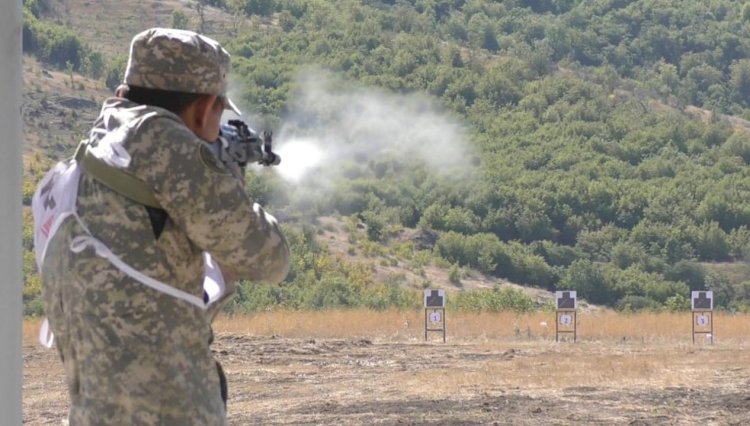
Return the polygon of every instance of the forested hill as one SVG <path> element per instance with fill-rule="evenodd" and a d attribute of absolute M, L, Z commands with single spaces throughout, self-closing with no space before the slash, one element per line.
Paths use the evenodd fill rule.
<path fill-rule="evenodd" d="M 25 0 L 24 49 L 47 67 L 104 83 L 111 89 L 119 82 L 130 37 L 150 25 L 174 26 L 203 31 L 222 42 L 234 56 L 233 96 L 241 103 L 253 125 L 275 129 L 281 156 L 299 167 L 285 174 L 259 170 L 248 174 L 248 192 L 286 220 L 295 255 L 293 271 L 281 288 L 244 284 L 232 309 L 255 309 L 280 305 L 293 308 L 414 306 L 418 301 L 408 289 L 434 285 L 426 268 L 444 267 L 455 287 L 476 272 L 543 289 L 574 289 L 589 302 L 625 309 L 688 309 L 689 290 L 713 289 L 718 307 L 746 311 L 750 305 L 750 167 L 750 3 L 730 0 L 685 1 L 669 0 L 418 0 L 412 1 L 206 0 L 182 2 L 83 0 Z M 497 291 L 464 298 L 460 306 L 487 309 L 529 306 L 520 294 Z M 336 230 L 313 219 L 333 215 L 349 234 L 349 250 L 336 254 L 324 237 Z M 397 265 L 421 278 L 412 281 L 406 273 L 384 275 L 372 271 Z M 27 300 L 35 298 L 33 273 L 28 273 Z M 352 261 L 356 254 L 370 261 Z"/>

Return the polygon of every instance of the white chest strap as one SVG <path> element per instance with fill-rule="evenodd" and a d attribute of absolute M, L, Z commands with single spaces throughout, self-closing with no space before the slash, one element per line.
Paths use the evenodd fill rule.
<path fill-rule="evenodd" d="M 225 291 L 226 286 L 220 269 L 209 254 L 204 252 L 205 273 L 203 287 L 208 297 L 207 303 L 201 298 L 154 279 L 133 268 L 122 260 L 100 241 L 89 235 L 75 237 L 70 244 L 70 248 L 74 253 L 79 253 L 87 247 L 93 247 L 97 255 L 107 259 L 116 267 L 128 276 L 152 289 L 189 303 L 205 311 L 209 306 L 221 298 Z M 54 337 L 47 318 L 45 318 L 40 328 L 39 337 L 40 344 L 50 349 L 54 343 Z"/>
<path fill-rule="evenodd" d="M 75 160 L 67 163 L 60 162 L 44 177 L 33 197 L 32 204 L 35 226 L 34 238 L 37 264 L 40 272 L 48 244 L 66 217 L 74 216 L 87 235 L 75 237 L 70 244 L 70 249 L 77 254 L 87 247 L 93 247 L 97 255 L 107 259 L 116 267 L 135 280 L 153 289 L 189 303 L 203 310 L 222 297 L 226 288 L 221 270 L 208 253 L 204 253 L 204 290 L 208 296 L 207 303 L 201 298 L 149 277 L 124 262 L 99 240 L 93 237 L 76 212 L 77 187 L 80 175 L 80 168 Z M 40 329 L 39 341 L 46 347 L 51 347 L 55 340 L 46 317 Z"/>
<path fill-rule="evenodd" d="M 74 253 L 79 253 L 87 247 L 93 247 L 98 256 L 108 259 L 117 268 L 127 275 L 141 283 L 155 290 L 185 301 L 192 304 L 201 309 L 207 309 L 203 299 L 191 294 L 175 288 L 148 276 L 133 268 L 122 260 L 100 241 L 93 237 L 88 235 L 75 237 L 70 244 L 70 248 Z"/>

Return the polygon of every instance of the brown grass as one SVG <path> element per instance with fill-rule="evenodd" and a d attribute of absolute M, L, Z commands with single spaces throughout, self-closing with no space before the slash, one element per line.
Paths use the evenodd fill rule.
<path fill-rule="evenodd" d="M 477 364 L 475 371 L 447 369 L 405 373 L 393 379 L 402 388 L 421 396 L 432 391 L 431 397 L 444 397 L 442 390 L 450 389 L 453 394 L 481 389 L 522 387 L 528 391 L 558 392 L 579 387 L 594 388 L 616 386 L 623 389 L 661 388 L 679 386 L 695 386 L 725 370 L 736 369 L 750 361 L 750 356 L 745 351 L 727 350 L 712 348 L 695 349 L 686 347 L 675 347 L 667 349 L 663 347 L 648 348 L 627 346 L 599 345 L 588 342 L 577 345 L 555 345 L 545 348 L 536 343 L 529 342 L 504 351 L 487 348 L 487 353 L 498 353 L 495 359 Z"/>
<path fill-rule="evenodd" d="M 539 331 L 542 320 L 554 328 L 554 312 L 540 312 L 528 315 L 447 313 L 448 343 L 423 341 L 423 311 L 344 311 L 304 312 L 281 311 L 219 318 L 216 324 L 217 338 L 213 345 L 215 356 L 222 362 L 230 380 L 230 424 L 490 424 L 502 417 L 506 424 L 747 424 L 747 381 L 750 358 L 746 336 L 750 315 L 715 314 L 717 343 L 709 346 L 704 340 L 691 345 L 690 330 L 691 313 L 626 315 L 613 312 L 580 313 L 579 343 L 555 342 L 553 329 Z M 68 409 L 62 367 L 55 351 L 44 350 L 34 344 L 25 346 L 24 411 L 29 424 L 58 424 Z M 24 321 L 24 339 L 35 339 L 40 320 Z"/>
<path fill-rule="evenodd" d="M 611 388 L 638 393 L 644 390 L 702 386 L 727 376 L 727 386 L 735 386 L 731 379 L 739 366 L 750 365 L 750 354 L 746 338 L 750 332 L 750 316 L 714 313 L 716 342 L 712 345 L 702 338 L 691 344 L 691 312 L 666 314 L 644 313 L 627 315 L 610 311 L 599 311 L 595 313 L 578 313 L 578 344 L 555 342 L 555 312 L 540 312 L 522 315 L 511 313 L 447 313 L 448 345 L 442 345 L 436 337 L 424 347 L 431 356 L 410 354 L 412 363 L 449 363 L 442 367 L 437 365 L 417 371 L 394 371 L 381 383 L 374 384 L 371 377 L 366 381 L 384 392 L 399 393 L 404 398 L 463 398 L 479 393 L 488 397 L 502 396 L 510 389 L 522 389 L 529 394 L 556 398 L 572 392 L 586 392 Z M 407 347 L 423 347 L 424 311 L 351 311 L 302 312 L 276 311 L 236 317 L 220 317 L 216 324 L 216 332 L 231 334 L 272 335 L 294 339 L 369 338 L 380 344 L 402 345 L 407 342 Z M 467 350 L 477 357 L 475 362 L 462 358 Z"/>
<path fill-rule="evenodd" d="M 424 339 L 424 311 L 410 311 L 338 310 L 334 311 L 276 311 L 231 317 L 223 316 L 218 318 L 215 329 L 219 332 L 259 335 L 278 335 L 282 337 L 343 338 L 357 337 L 384 340 L 405 340 Z M 691 343 L 691 313 L 654 313 L 624 314 L 608 311 L 587 313 L 578 313 L 577 340 L 592 341 L 608 341 L 649 343 L 671 340 Z M 446 312 L 446 324 L 448 339 L 458 341 L 509 339 L 526 340 L 555 339 L 555 312 L 539 312 L 528 314 L 504 313 L 460 313 Z M 750 315 L 734 315 L 714 312 L 714 336 L 716 341 L 731 342 L 743 341 L 750 336 Z"/>
<path fill-rule="evenodd" d="M 88 44 L 96 50 L 110 56 L 127 54 L 130 41 L 133 35 L 150 27 L 172 27 L 172 11 L 182 11 L 190 21 L 187 29 L 198 30 L 199 24 L 198 14 L 193 6 L 194 1 L 168 0 L 149 0 L 127 1 L 101 0 L 55 0 L 50 2 L 53 10 L 51 18 L 74 28 L 77 34 Z M 230 36 L 231 24 L 231 15 L 213 7 L 208 7 L 205 14 L 206 22 L 205 33 L 211 37 L 226 38 Z"/>
<path fill-rule="evenodd" d="M 24 319 L 22 326 L 22 335 L 24 344 L 34 344 L 38 339 L 38 335 L 42 319 Z"/>
<path fill-rule="evenodd" d="M 235 316 L 220 316 L 215 323 L 215 332 L 222 333 L 269 336 L 274 335 L 291 338 L 365 338 L 389 341 L 424 339 L 424 311 L 331 310 L 327 311 L 277 311 Z M 647 343 L 670 341 L 691 343 L 691 313 L 642 313 L 628 315 L 609 311 L 601 313 L 578 313 L 578 341 L 610 341 Z M 538 312 L 529 314 L 501 313 L 446 313 L 447 338 L 454 341 L 529 340 L 555 340 L 555 312 Z M 714 332 L 715 342 L 736 343 L 750 340 L 750 315 L 736 315 L 714 312 Z M 24 342 L 36 341 L 41 319 L 26 319 L 23 324 Z"/>

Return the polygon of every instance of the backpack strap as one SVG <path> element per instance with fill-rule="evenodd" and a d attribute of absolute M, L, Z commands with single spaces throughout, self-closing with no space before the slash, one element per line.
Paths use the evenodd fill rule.
<path fill-rule="evenodd" d="M 88 148 L 87 140 L 83 139 L 77 147 L 75 154 L 75 159 L 87 174 L 112 190 L 136 202 L 150 207 L 162 209 L 162 206 L 156 198 L 152 189 L 147 183 L 124 171 L 110 165 L 91 154 Z"/>

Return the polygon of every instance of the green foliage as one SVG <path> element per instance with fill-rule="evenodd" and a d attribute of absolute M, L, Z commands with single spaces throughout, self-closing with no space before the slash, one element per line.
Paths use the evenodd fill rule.
<path fill-rule="evenodd" d="M 561 290 L 575 290 L 580 297 L 592 303 L 613 305 L 616 295 L 612 295 L 611 284 L 606 278 L 599 266 L 586 259 L 581 259 L 573 262 L 557 284 L 557 288 Z"/>
<path fill-rule="evenodd" d="M 664 304 L 667 311 L 672 312 L 682 312 L 690 310 L 690 301 L 687 296 L 681 295 L 675 295 L 668 298 Z"/>
<path fill-rule="evenodd" d="M 293 257 L 292 268 L 284 283 L 280 285 L 269 285 L 246 282 L 239 282 L 237 296 L 225 307 L 229 313 L 254 312 L 277 308 L 316 310 L 332 308 L 364 308 L 377 309 L 400 308 L 415 308 L 421 305 L 420 293 L 403 285 L 399 277 L 392 277 L 384 282 L 374 283 L 371 268 L 364 264 L 350 263 L 333 257 L 317 243 L 315 228 L 306 226 L 301 228 L 284 227 Z"/>
<path fill-rule="evenodd" d="M 706 288 L 713 291 L 714 297 L 714 306 L 727 308 L 736 297 L 736 289 L 728 279 L 724 275 L 714 272 L 710 272 L 706 274 Z"/>
<path fill-rule="evenodd" d="M 527 312 L 531 311 L 537 308 L 535 301 L 523 291 L 514 288 L 497 286 L 490 290 L 478 290 L 464 291 L 447 298 L 447 308 L 452 310 L 476 312 L 499 312 L 504 311 Z"/>
<path fill-rule="evenodd" d="M 741 282 L 750 282 L 750 273 L 733 281 L 705 272 L 698 262 L 739 262 L 750 256 L 750 136 L 742 119 L 750 119 L 750 7 L 732 0 L 700 2 L 526 0 L 509 2 L 473 1 L 385 2 L 274 0 L 229 0 L 215 4 L 252 16 L 251 23 L 224 44 L 233 54 L 233 71 L 244 89 L 238 97 L 271 123 L 282 123 L 293 111 L 288 103 L 302 83 L 294 78 L 312 65 L 341 75 L 340 90 L 349 85 L 373 87 L 386 92 L 429 94 L 470 129 L 466 142 L 477 160 L 456 159 L 476 174 L 466 180 L 443 179 L 407 158 L 384 156 L 336 163 L 344 177 L 331 183 L 331 194 L 314 185 L 302 188 L 303 196 L 292 197 L 286 184 L 271 174 L 248 174 L 248 192 L 256 201 L 294 217 L 357 214 L 366 226 L 369 243 L 352 233 L 357 252 L 378 253 L 374 244 L 386 243 L 401 227 L 417 227 L 436 236 L 433 251 L 403 246 L 398 248 L 416 271 L 431 263 L 478 270 L 489 275 L 547 288 L 577 289 L 586 300 L 624 309 L 682 309 L 687 290 L 714 288 L 718 306 L 739 310 L 748 304 Z M 314 245 L 313 234 L 302 232 L 294 237 L 295 267 L 281 288 L 244 284 L 239 304 L 253 311 L 276 304 L 288 307 L 347 306 L 369 300 L 402 300 L 395 286 L 376 283 L 366 265 L 347 265 Z M 121 82 L 125 58 L 105 59 L 94 55 L 70 30 L 40 19 L 48 2 L 25 0 L 24 49 L 63 69 L 69 63 L 73 69 L 103 76 L 111 90 Z M 330 116 L 307 116 L 305 126 L 328 128 Z M 680 113 L 688 104 L 705 110 L 691 110 L 707 122 Z M 722 115 L 734 115 L 731 126 Z"/>
<path fill-rule="evenodd" d="M 71 31 L 61 26 L 46 23 L 38 20 L 29 14 L 25 14 L 25 18 L 23 34 L 23 48 L 24 52 L 34 53 L 41 60 L 59 68 L 64 69 L 68 63 L 72 64 L 75 70 L 79 70 L 84 53 L 83 46 L 79 38 Z"/>
<path fill-rule="evenodd" d="M 452 284 L 459 286 L 461 285 L 462 272 L 460 267 L 455 264 L 451 266 L 451 267 L 448 274 L 449 280 Z"/>
<path fill-rule="evenodd" d="M 174 10 L 172 14 L 172 23 L 171 27 L 179 29 L 188 29 L 189 20 L 187 16 L 182 11 L 178 10 Z"/>
<path fill-rule="evenodd" d="M 36 183 L 28 180 L 25 180 L 22 185 L 22 202 L 24 206 L 30 206 L 33 195 L 36 189 Z"/>
<path fill-rule="evenodd" d="M 574 247 L 557 244 L 547 240 L 543 240 L 531 245 L 535 253 L 543 257 L 546 263 L 551 266 L 566 267 L 570 265 L 574 261 L 585 257 L 585 255 L 581 251 Z"/>
<path fill-rule="evenodd" d="M 95 79 L 99 79 L 103 77 L 106 70 L 106 61 L 103 55 L 98 52 L 92 52 L 84 56 L 81 63 L 80 72 L 91 77 Z"/>
<path fill-rule="evenodd" d="M 23 247 L 24 251 L 31 251 L 33 248 L 33 216 L 29 210 L 25 210 L 23 214 L 22 242 Z"/>
<path fill-rule="evenodd" d="M 104 78 L 109 87 L 111 76 L 111 66 L 103 54 L 92 49 L 72 30 L 62 25 L 43 19 L 46 14 L 51 11 L 51 4 L 49 0 L 24 0 L 23 13 L 24 22 L 23 27 L 23 52 L 33 55 L 42 62 L 58 69 L 83 74 L 96 79 Z M 117 82 L 114 87 L 122 81 L 122 72 L 117 77 Z M 125 69 L 123 64 L 118 71 Z"/>
<path fill-rule="evenodd" d="M 127 65 L 127 57 L 123 56 L 119 56 L 109 61 L 106 66 L 104 78 L 106 87 L 113 91 L 124 81 L 125 69 Z"/>
<path fill-rule="evenodd" d="M 31 13 L 33 17 L 37 18 L 41 18 L 43 14 L 45 14 L 51 10 L 51 4 L 50 0 L 23 0 L 23 8 Z"/>
<path fill-rule="evenodd" d="M 439 254 L 449 261 L 479 269 L 481 271 L 509 279 L 516 282 L 549 287 L 553 286 L 557 278 L 552 268 L 546 263 L 542 257 L 534 253 L 530 247 L 517 242 L 503 243 L 493 234 L 478 234 L 467 236 L 453 232 L 447 232 L 442 234 L 436 245 Z"/>
<path fill-rule="evenodd" d="M 239 283 L 237 294 L 226 307 L 226 311 L 232 313 L 242 313 L 255 312 L 279 308 L 306 310 L 322 310 L 336 308 L 364 308 L 381 310 L 390 308 L 411 309 L 421 306 L 420 294 L 414 290 L 407 289 L 398 285 L 384 284 L 367 286 L 351 281 L 344 277 L 325 277 L 319 281 L 302 283 L 298 282 L 285 283 L 279 286 L 243 282 Z"/>
<path fill-rule="evenodd" d="M 24 8 L 23 43 L 23 51 L 34 55 L 41 61 L 59 69 L 71 68 L 73 71 L 85 73 L 95 78 L 99 78 L 102 74 L 104 61 L 101 54 L 94 52 L 80 40 L 76 33 L 65 27 L 42 20 L 36 18 L 33 11 L 40 4 L 36 2 L 29 2 L 29 6 Z"/>
<path fill-rule="evenodd" d="M 41 278 L 37 271 L 35 256 L 34 252 L 30 250 L 24 250 L 23 255 L 23 270 L 24 282 L 22 296 L 24 305 L 25 315 L 30 316 L 37 316 L 43 314 L 43 304 L 41 294 Z"/>
<path fill-rule="evenodd" d="M 274 12 L 275 6 L 275 0 L 226 0 L 229 6 L 244 13 L 249 16 L 254 15 L 269 16 Z"/>
<path fill-rule="evenodd" d="M 366 226 L 366 230 L 367 234 L 369 240 L 374 241 L 380 241 L 384 235 L 383 235 L 386 224 L 382 216 L 372 211 L 368 210 L 361 214 L 361 216 Z"/>
<path fill-rule="evenodd" d="M 617 302 L 616 307 L 619 310 L 627 312 L 635 312 L 643 310 L 658 310 L 663 306 L 649 297 L 633 295 L 629 295 L 624 297 Z"/>
<path fill-rule="evenodd" d="M 706 271 L 701 265 L 695 262 L 687 260 L 682 260 L 669 267 L 664 273 L 664 276 L 667 280 L 686 283 L 691 291 L 705 290 L 706 282 Z"/>
<path fill-rule="evenodd" d="M 476 233 L 479 228 L 480 219 L 472 212 L 464 207 L 457 207 L 453 208 L 440 204 L 433 204 L 424 211 L 420 220 L 420 226 L 431 229 L 447 231 L 453 231 L 466 234 Z"/>

